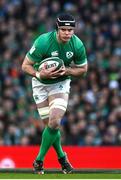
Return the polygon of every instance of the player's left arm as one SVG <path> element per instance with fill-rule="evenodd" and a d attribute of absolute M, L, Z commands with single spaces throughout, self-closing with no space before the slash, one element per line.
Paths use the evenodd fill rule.
<path fill-rule="evenodd" d="M 77 77 L 80 76 L 81 76 L 87 73 L 88 68 L 88 64 L 86 64 L 81 67 L 69 67 L 65 69 L 65 75 L 71 75 L 76 77 L 77 75 Z"/>
<path fill-rule="evenodd" d="M 87 59 L 86 52 L 85 48 L 83 44 L 81 44 L 80 48 L 77 48 L 77 51 L 74 62 L 74 67 L 69 67 L 65 69 L 65 74 L 68 75 L 77 76 L 75 77 L 81 76 L 87 73 L 88 68 L 88 64 Z"/>

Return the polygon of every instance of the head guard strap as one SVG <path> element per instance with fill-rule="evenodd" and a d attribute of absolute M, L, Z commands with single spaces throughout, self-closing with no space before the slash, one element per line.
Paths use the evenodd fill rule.
<path fill-rule="evenodd" d="M 57 18 L 56 23 L 58 27 L 64 26 L 75 27 L 75 21 L 74 17 L 70 14 L 66 13 L 64 13 L 60 14 Z"/>
<path fill-rule="evenodd" d="M 60 20 L 58 17 L 57 19 L 57 23 L 58 27 L 64 26 L 68 26 L 75 27 L 75 20 L 71 21 L 67 20 Z"/>

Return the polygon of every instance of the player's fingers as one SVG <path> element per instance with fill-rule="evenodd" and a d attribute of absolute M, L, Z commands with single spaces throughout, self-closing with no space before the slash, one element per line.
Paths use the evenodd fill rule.
<path fill-rule="evenodd" d="M 51 74 L 52 77 L 57 77 L 61 76 L 65 74 L 65 71 L 61 71 L 61 72 Z"/>
<path fill-rule="evenodd" d="M 57 73 L 61 71 L 62 69 L 62 67 L 61 67 L 54 72 Z"/>
<path fill-rule="evenodd" d="M 64 67 L 63 69 L 63 65 L 61 68 L 53 72 L 56 74 L 63 72 L 65 69 Z"/>
<path fill-rule="evenodd" d="M 55 71 L 56 67 L 52 67 L 47 69 L 45 68 L 42 69 L 45 73 L 50 74 L 50 73 Z"/>
<path fill-rule="evenodd" d="M 64 71 L 60 73 L 61 76 L 65 74 L 65 71 Z"/>
<path fill-rule="evenodd" d="M 58 76 L 64 71 L 57 71 L 59 72 L 55 71 L 57 72 L 52 72 L 51 75 L 54 76 Z"/>
<path fill-rule="evenodd" d="M 48 69 L 51 73 L 52 72 L 56 71 L 56 67 L 52 67 Z"/>

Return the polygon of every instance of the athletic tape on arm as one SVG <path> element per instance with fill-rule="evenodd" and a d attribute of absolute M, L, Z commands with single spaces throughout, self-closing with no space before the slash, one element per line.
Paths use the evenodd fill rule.
<path fill-rule="evenodd" d="M 64 111 L 66 111 L 67 107 L 67 101 L 62 98 L 57 98 L 53 100 L 49 103 L 50 110 L 54 108 L 56 108 L 60 109 Z"/>

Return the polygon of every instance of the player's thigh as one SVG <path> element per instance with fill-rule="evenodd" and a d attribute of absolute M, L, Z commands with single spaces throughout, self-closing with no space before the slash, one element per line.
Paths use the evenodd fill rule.
<path fill-rule="evenodd" d="M 48 100 L 46 100 L 42 102 L 37 104 L 37 109 L 41 120 L 43 121 L 44 125 L 47 125 L 49 120 L 49 107 Z"/>
<path fill-rule="evenodd" d="M 59 83 L 54 84 L 50 89 L 49 93 L 49 97 L 48 98 L 49 102 L 50 114 L 49 119 L 58 119 L 58 120 L 62 118 L 64 115 L 66 111 L 68 102 L 69 95 L 70 89 L 70 80 L 67 80 L 63 81 Z"/>
<path fill-rule="evenodd" d="M 41 106 L 42 105 L 38 105 L 42 103 L 43 106 L 44 102 L 44 100 L 46 104 L 48 97 L 48 92 L 46 91 L 46 87 L 40 82 L 35 78 L 32 78 L 32 84 L 33 96 L 34 100 L 37 105 L 37 106 Z"/>
<path fill-rule="evenodd" d="M 49 117 L 49 109 L 48 98 L 48 94 L 44 85 L 43 87 L 43 84 L 42 84 L 35 78 L 33 78 L 32 81 L 33 97 L 37 106 L 37 109 L 41 119 L 42 119 L 45 125 L 45 122 L 47 122 Z"/>
<path fill-rule="evenodd" d="M 60 121 L 64 115 L 66 111 L 68 103 L 69 94 L 67 92 L 66 94 L 62 93 L 59 93 L 54 95 L 49 96 L 49 109 L 50 107 L 49 115 L 49 119 L 52 120 L 56 120 Z"/>
<path fill-rule="evenodd" d="M 66 80 L 53 84 L 48 87 L 48 96 L 51 97 L 51 95 L 62 94 L 69 94 L 70 92 L 70 79 L 66 79 Z"/>

